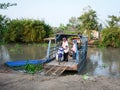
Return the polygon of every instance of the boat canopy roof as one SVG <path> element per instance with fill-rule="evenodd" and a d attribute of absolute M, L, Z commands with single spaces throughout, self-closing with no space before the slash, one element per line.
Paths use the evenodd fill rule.
<path fill-rule="evenodd" d="M 62 40 L 63 38 L 67 38 L 68 40 L 69 37 L 73 37 L 80 38 L 80 39 L 84 37 L 84 38 L 88 38 L 87 37 L 77 34 L 63 34 L 59 33 L 55 35 L 56 42 L 58 42 Z"/>

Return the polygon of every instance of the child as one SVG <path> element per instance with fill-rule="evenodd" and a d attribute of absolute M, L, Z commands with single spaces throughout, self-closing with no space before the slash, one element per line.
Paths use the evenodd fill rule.
<path fill-rule="evenodd" d="M 56 61 L 57 60 L 63 61 L 64 57 L 63 59 L 64 50 L 61 46 L 58 50 L 56 57 Z"/>

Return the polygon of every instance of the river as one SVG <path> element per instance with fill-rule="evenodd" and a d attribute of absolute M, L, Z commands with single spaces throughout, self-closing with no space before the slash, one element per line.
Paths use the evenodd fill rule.
<path fill-rule="evenodd" d="M 93 47 L 95 48 L 90 48 L 89 46 L 88 50 L 87 59 L 88 57 L 86 68 L 85 66 L 84 73 L 85 73 L 89 75 L 101 75 L 113 77 L 120 77 L 120 54 L 119 56 L 120 52 L 120 48 L 106 48 L 102 49 Z"/>
<path fill-rule="evenodd" d="M 101 48 L 103 49 L 92 47 L 88 47 L 87 60 L 87 62 L 85 68 L 84 68 L 82 73 L 84 74 L 91 75 L 101 75 L 113 77 L 120 77 L 120 48 Z M 12 44 L 8 45 L 1 45 L 0 48 L 0 65 L 3 64 L 8 61 L 26 60 L 32 60 L 39 59 L 37 60 L 44 58 L 46 55 L 47 47 L 46 43 L 45 45 L 39 44 Z"/>

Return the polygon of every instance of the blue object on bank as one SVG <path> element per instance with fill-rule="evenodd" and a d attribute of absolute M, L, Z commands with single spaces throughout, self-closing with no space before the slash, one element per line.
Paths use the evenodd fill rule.
<path fill-rule="evenodd" d="M 23 66 L 27 64 L 35 64 L 33 65 L 42 64 L 44 63 L 48 60 L 22 60 L 18 61 L 9 61 L 5 63 L 7 66 L 12 67 Z"/>

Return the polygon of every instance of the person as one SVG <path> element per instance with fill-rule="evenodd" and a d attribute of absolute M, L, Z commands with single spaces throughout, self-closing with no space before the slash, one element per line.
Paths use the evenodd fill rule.
<path fill-rule="evenodd" d="M 57 60 L 62 61 L 63 61 L 64 55 L 64 49 L 61 47 L 59 47 L 57 52 L 56 55 L 56 60 L 59 61 Z"/>
<path fill-rule="evenodd" d="M 66 38 L 63 38 L 62 47 L 64 50 L 64 57 L 63 61 L 69 62 L 68 61 L 68 57 L 69 49 L 68 42 Z"/>
<path fill-rule="evenodd" d="M 78 45 L 78 51 L 81 47 L 82 41 L 82 36 L 79 32 L 78 34 L 79 39 L 80 37 L 80 42 L 76 44 Z"/>
<path fill-rule="evenodd" d="M 76 42 L 78 41 L 74 40 L 73 41 L 73 45 L 71 49 L 71 50 L 73 53 L 72 57 L 74 58 L 72 59 L 76 59 Z"/>

